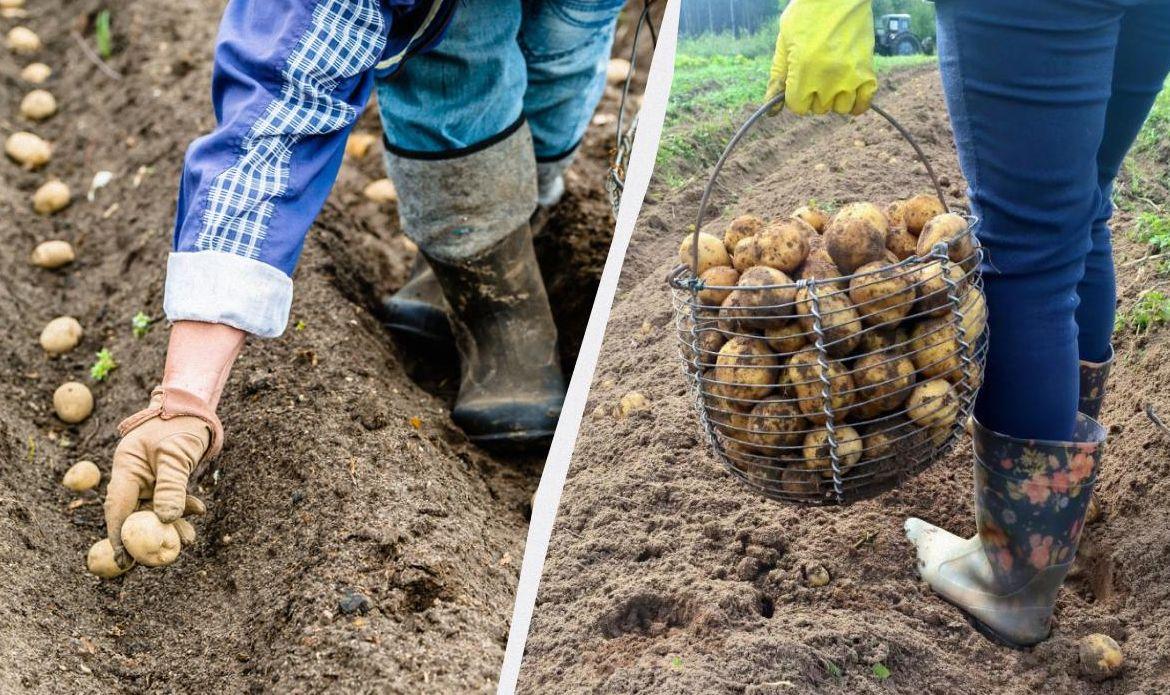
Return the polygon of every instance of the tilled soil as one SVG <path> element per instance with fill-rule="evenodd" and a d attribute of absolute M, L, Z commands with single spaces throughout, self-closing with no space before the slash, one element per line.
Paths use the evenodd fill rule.
<path fill-rule="evenodd" d="M 1053 637 L 1034 649 L 1015 651 L 996 646 L 973 631 L 958 610 L 940 600 L 915 575 L 913 546 L 903 537 L 902 521 L 914 514 L 960 534 L 974 533 L 969 445 L 964 441 L 950 456 L 894 492 L 844 508 L 807 509 L 764 501 L 744 489 L 721 466 L 707 446 L 682 375 L 665 278 L 685 228 L 694 221 L 703 180 L 673 193 L 653 184 L 629 250 L 587 409 L 595 414 L 583 423 L 550 546 L 521 676 L 522 692 L 719 693 L 1158 693 L 1170 690 L 1170 463 L 1170 436 L 1154 425 L 1145 410 L 1170 415 L 1170 331 L 1118 336 L 1118 356 L 1103 417 L 1112 434 L 1098 491 L 1105 515 L 1084 534 L 1079 564 L 1060 595 Z M 713 227 L 719 231 L 736 214 L 783 215 L 812 197 L 832 204 L 864 199 L 884 202 L 929 189 L 922 171 L 895 132 L 872 114 L 856 120 L 773 118 L 732 159 L 714 195 Z M 917 136 L 958 204 L 963 191 L 937 73 L 923 68 L 884 77 L 879 100 Z M 1093 631 L 1110 634 L 1128 656 L 1122 676 L 1097 685 L 1079 677 L 1077 640 Z M 1122 307 L 1154 282 L 1152 263 L 1127 264 L 1146 252 L 1124 235 L 1132 220 L 1120 213 L 1115 222 Z M 617 420 L 612 413 L 620 397 L 635 390 L 649 398 L 653 410 Z M 807 587 L 803 572 L 818 563 L 830 570 L 832 583 L 820 589 Z M 872 671 L 879 662 L 892 674 L 882 681 Z"/>
<path fill-rule="evenodd" d="M 40 33 L 46 48 L 37 56 L 56 70 L 47 86 L 61 101 L 61 113 L 40 126 L 22 121 L 16 106 L 28 88 L 17 76 L 29 59 L 0 53 L 0 130 L 31 129 L 54 142 L 54 160 L 35 174 L 0 160 L 0 338 L 4 356 L 0 387 L 0 692 L 473 692 L 493 689 L 502 657 L 530 505 L 541 461 L 499 460 L 471 446 L 449 420 L 449 400 L 418 388 L 408 377 L 399 351 L 370 312 L 379 297 L 401 285 L 412 262 L 392 207 L 381 209 L 360 196 L 363 185 L 383 175 L 379 145 L 362 161 L 349 161 L 304 250 L 289 331 L 279 340 L 250 342 L 227 387 L 221 407 L 228 445 L 200 491 L 210 513 L 196 523 L 199 539 L 173 566 L 101 582 L 84 571 L 84 552 L 105 532 L 98 494 L 72 495 L 60 485 L 61 474 L 76 460 L 93 459 L 107 475 L 118 420 L 143 406 L 162 369 L 167 332 L 161 321 L 141 340 L 131 336 L 130 319 L 139 311 L 161 319 L 162 289 L 182 154 L 189 140 L 214 127 L 209 97 L 212 46 L 222 2 L 30 0 L 25 24 Z M 541 247 L 562 332 L 566 366 L 571 367 L 613 228 L 603 184 L 617 99 L 611 88 L 591 129 Z M 64 426 L 50 410 L 53 390 L 68 379 L 89 382 L 98 401 L 94 416 L 80 426 Z M 70 32 L 87 32 L 101 7 L 112 10 L 115 44 L 113 80 L 84 55 Z M 43 323 L 62 313 L 78 317 L 87 332 L 78 350 L 58 359 L 47 358 L 36 342 Z M 32 214 L 29 197 L 47 176 L 64 179 L 77 195 L 72 207 L 50 219 Z M 78 250 L 78 262 L 55 273 L 32 268 L 26 258 L 37 242 L 52 238 L 69 239 Z M 104 383 L 93 383 L 86 372 L 101 347 L 109 347 L 120 365 Z M 87 202 L 84 193 L 96 171 L 111 170 L 115 180 Z M 358 128 L 379 132 L 375 109 L 368 110 Z"/>

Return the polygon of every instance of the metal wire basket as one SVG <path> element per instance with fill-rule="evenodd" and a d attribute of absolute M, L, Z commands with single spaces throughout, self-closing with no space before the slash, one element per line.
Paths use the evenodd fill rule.
<path fill-rule="evenodd" d="M 644 26 L 649 33 L 652 45 L 657 46 L 657 29 L 654 25 L 651 10 L 655 0 L 645 0 L 636 25 L 630 56 L 630 69 L 624 81 L 617 119 L 616 145 L 606 181 L 606 191 L 611 203 L 613 215 L 617 216 L 623 191 L 631 153 L 639 119 L 640 109 L 635 111 L 627 125 L 625 119 L 632 80 L 636 72 L 639 42 Z"/>
<path fill-rule="evenodd" d="M 983 253 L 973 232 L 977 220 L 965 215 L 966 229 L 933 245 L 927 253 L 869 263 L 848 276 L 819 277 L 805 261 L 797 280 L 771 284 L 710 284 L 690 270 L 699 267 L 699 235 L 710 195 L 724 162 L 751 127 L 783 98 L 782 94 L 760 108 L 734 135 L 716 164 L 702 196 L 692 242 L 691 264 L 677 266 L 668 277 L 684 369 L 703 427 L 714 450 L 731 473 L 753 491 L 772 499 L 804 504 L 843 504 L 871 497 L 893 487 L 945 455 L 962 434 L 981 381 L 987 346 L 986 310 L 978 268 Z M 873 106 L 911 145 L 925 166 L 943 209 L 950 210 L 932 168 L 914 138 L 884 110 Z M 823 236 L 805 239 L 814 247 Z"/>

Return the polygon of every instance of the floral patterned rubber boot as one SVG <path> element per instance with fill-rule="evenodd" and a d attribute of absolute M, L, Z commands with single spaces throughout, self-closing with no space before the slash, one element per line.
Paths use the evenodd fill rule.
<path fill-rule="evenodd" d="M 1072 443 L 1019 439 L 996 433 L 975 422 L 974 432 L 977 535 L 966 540 L 914 517 L 905 522 L 906 535 L 917 547 L 919 574 L 938 594 L 970 615 L 985 634 L 1009 646 L 1024 647 L 1043 641 L 1048 636 L 1057 593 L 1074 560 L 1107 433 L 1095 419 L 1081 413 Z"/>
<path fill-rule="evenodd" d="M 1108 357 L 1105 361 L 1099 363 L 1080 361 L 1080 382 L 1079 411 L 1094 419 L 1098 418 L 1105 394 L 1106 384 L 1114 357 L 1114 353 L 1111 347 Z"/>

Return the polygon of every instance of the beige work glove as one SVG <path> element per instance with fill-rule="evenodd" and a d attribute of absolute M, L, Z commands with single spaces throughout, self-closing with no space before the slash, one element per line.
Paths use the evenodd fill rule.
<path fill-rule="evenodd" d="M 118 566 L 125 570 L 134 563 L 121 542 L 121 528 L 127 517 L 138 509 L 140 501 L 166 523 L 179 521 L 180 535 L 186 543 L 193 540 L 193 529 L 181 519 L 186 515 L 198 515 L 206 512 L 203 503 L 187 492 L 188 482 L 198 479 L 209 461 L 217 455 L 222 447 L 223 435 L 222 425 L 213 410 L 202 399 L 184 390 L 159 386 L 154 389 L 149 407 L 123 420 L 118 428 L 121 440 L 115 452 L 104 506 L 107 532 Z"/>

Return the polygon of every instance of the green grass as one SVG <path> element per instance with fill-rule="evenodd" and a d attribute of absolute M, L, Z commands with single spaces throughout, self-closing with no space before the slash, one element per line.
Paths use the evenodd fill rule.
<path fill-rule="evenodd" d="M 767 84 L 777 33 L 777 20 L 750 35 L 734 37 L 729 34 L 710 34 L 680 41 L 677 51 L 672 88 L 656 165 L 656 173 L 672 189 L 684 185 L 691 173 L 704 168 L 716 160 L 730 137 L 746 117 L 748 108 L 762 103 Z M 877 57 L 874 62 L 879 74 L 906 67 L 931 63 L 936 59 L 929 56 Z"/>
<path fill-rule="evenodd" d="M 1151 289 L 1142 293 L 1134 305 L 1118 313 L 1115 320 L 1115 330 L 1120 331 L 1128 329 L 1138 334 L 1143 334 L 1160 325 L 1170 323 L 1170 297 L 1160 290 L 1156 289 Z"/>

